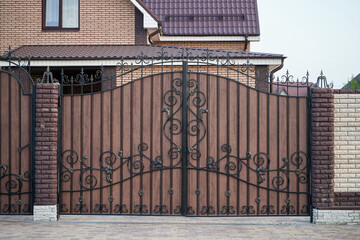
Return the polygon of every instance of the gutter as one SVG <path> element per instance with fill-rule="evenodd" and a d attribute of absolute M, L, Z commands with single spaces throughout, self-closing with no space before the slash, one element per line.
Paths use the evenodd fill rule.
<path fill-rule="evenodd" d="M 270 72 L 270 93 L 272 93 L 273 84 L 271 83 L 273 83 L 274 73 L 275 73 L 282 69 L 284 65 L 284 58 L 281 59 L 281 64 Z"/>
<path fill-rule="evenodd" d="M 248 39 L 248 35 L 245 35 L 245 43 L 244 50 L 242 51 L 246 51 L 248 46 L 248 41 L 249 43 Z"/>
<path fill-rule="evenodd" d="M 152 33 L 150 35 L 149 33 L 148 41 L 151 43 L 149 44 L 154 44 L 154 41 L 152 39 L 153 37 L 161 32 L 162 28 L 162 22 L 158 22 L 158 29 Z"/>

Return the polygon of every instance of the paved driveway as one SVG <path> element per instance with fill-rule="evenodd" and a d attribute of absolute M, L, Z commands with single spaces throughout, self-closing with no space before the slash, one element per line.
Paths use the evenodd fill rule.
<path fill-rule="evenodd" d="M 62 216 L 61 220 L 57 222 L 32 222 L 32 216 L 0 216 L 0 238 L 3 239 L 218 239 L 328 239 L 360 239 L 360 226 L 326 226 L 309 224 L 309 217 L 265 217 L 259 218 L 255 217 L 251 218 L 211 218 L 207 217 L 199 218 L 169 217 L 164 217 L 116 216 Z"/>

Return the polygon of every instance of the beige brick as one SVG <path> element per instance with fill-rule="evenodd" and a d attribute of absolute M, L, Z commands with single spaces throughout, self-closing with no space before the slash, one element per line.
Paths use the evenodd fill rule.
<path fill-rule="evenodd" d="M 335 118 L 349 117 L 348 116 L 348 114 L 350 113 L 336 113 L 334 114 Z"/>
<path fill-rule="evenodd" d="M 349 117 L 355 117 L 359 118 L 360 117 L 360 113 L 353 112 L 351 113 L 347 113 Z M 355 112 L 355 109 L 354 110 Z"/>
<path fill-rule="evenodd" d="M 348 181 L 348 179 L 344 178 L 340 178 L 336 179 L 336 182 L 339 183 L 347 183 Z"/>
<path fill-rule="evenodd" d="M 333 170 L 335 171 L 334 172 L 337 174 L 348 173 L 348 169 L 343 169 L 337 168 Z"/>
<path fill-rule="evenodd" d="M 356 112 L 356 109 L 352 108 L 338 108 L 337 104 L 336 106 L 335 104 L 335 108 L 339 110 L 339 112 L 344 113 L 351 113 Z"/>
<path fill-rule="evenodd" d="M 337 158 L 336 157 L 335 162 L 338 164 L 348 164 L 350 160 L 344 160 Z"/>
<path fill-rule="evenodd" d="M 356 154 L 360 155 L 360 150 L 354 150 L 350 150 L 349 149 L 348 154 L 358 155 Z M 355 145 L 354 147 L 353 145 L 352 147 L 351 145 L 352 148 L 353 146 L 354 148 L 353 149 L 355 149 Z"/>
<path fill-rule="evenodd" d="M 337 127 L 346 127 L 349 125 L 347 124 L 349 123 L 345 122 L 336 121 L 335 123 L 334 121 L 334 126 Z M 345 131 L 344 133 L 346 133 Z"/>
<path fill-rule="evenodd" d="M 349 127 L 356 126 L 354 127 L 360 126 L 360 123 L 358 122 L 347 122 L 347 124 Z M 358 131 L 358 129 L 355 130 Z"/>
<path fill-rule="evenodd" d="M 356 167 L 348 169 L 348 173 L 360 173 L 360 168 L 354 168 Z M 360 180 L 359 181 L 360 183 Z"/>
<path fill-rule="evenodd" d="M 347 103 L 355 103 L 355 99 L 351 99 L 348 97 L 349 98 L 339 99 L 338 98 L 339 102 L 339 103 L 344 104 L 345 103 L 349 104 Z"/>
<path fill-rule="evenodd" d="M 340 174 L 340 178 L 353 178 L 357 176 L 354 174 Z"/>
<path fill-rule="evenodd" d="M 348 178 L 344 179 L 345 180 L 347 180 L 347 182 L 351 182 L 351 183 L 355 182 L 355 183 L 359 184 L 359 179 L 355 178 Z M 337 182 L 339 182 L 341 180 L 343 180 L 343 179 L 338 179 Z"/>
<path fill-rule="evenodd" d="M 345 122 L 357 121 L 356 118 L 340 118 L 340 121 L 342 122 L 346 121 Z"/>
<path fill-rule="evenodd" d="M 348 141 L 356 140 L 356 137 L 354 136 L 340 136 L 340 140 L 343 141 L 345 140 Z"/>
<path fill-rule="evenodd" d="M 348 94 L 348 98 L 353 99 L 360 99 L 360 94 Z"/>
<path fill-rule="evenodd" d="M 349 132 L 354 131 L 357 129 L 354 127 L 340 127 L 339 131 L 344 131 Z"/>
<path fill-rule="evenodd" d="M 340 150 L 336 150 L 334 151 L 336 155 L 337 154 L 347 154 L 348 152 L 349 151 L 345 148 L 345 151 L 344 149 Z M 342 148 L 346 147 L 348 146 L 341 146 L 343 145 L 337 147 Z"/>
<path fill-rule="evenodd" d="M 335 94 L 334 97 L 334 99 L 341 99 L 348 98 L 348 95 L 350 94 Z"/>

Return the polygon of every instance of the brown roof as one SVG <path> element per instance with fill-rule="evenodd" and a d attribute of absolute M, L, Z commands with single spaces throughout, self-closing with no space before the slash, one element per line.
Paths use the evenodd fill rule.
<path fill-rule="evenodd" d="M 142 0 L 142 1 L 151 12 L 155 14 L 162 23 L 164 35 L 188 35 L 193 36 L 216 35 L 220 35 L 224 36 L 229 35 L 259 35 L 260 33 L 257 4 L 257 0 L 170 0 Z"/>
<path fill-rule="evenodd" d="M 283 92 L 287 95 L 285 96 L 308 96 L 308 87 L 313 87 L 315 84 L 311 82 L 303 83 L 299 82 L 280 83 L 282 82 L 274 82 L 272 90 L 272 93 L 279 95 Z"/>
<path fill-rule="evenodd" d="M 14 50 L 11 57 L 20 58 L 25 58 L 30 57 L 35 60 L 56 59 L 56 60 L 63 59 L 119 59 L 122 57 L 126 59 L 136 59 L 143 53 L 147 58 L 157 57 L 161 51 L 166 52 L 168 57 L 181 58 L 181 54 L 184 50 L 188 51 L 191 57 L 204 56 L 208 51 L 212 58 L 213 57 L 226 58 L 228 55 L 233 58 L 284 58 L 284 56 L 279 54 L 259 53 L 254 52 L 236 51 L 219 50 L 199 48 L 186 48 L 171 46 L 141 45 L 33 45 L 35 46 L 25 45 Z"/>

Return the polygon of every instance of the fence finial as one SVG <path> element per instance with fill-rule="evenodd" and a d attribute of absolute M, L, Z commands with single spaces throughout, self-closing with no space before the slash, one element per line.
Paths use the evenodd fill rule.
<path fill-rule="evenodd" d="M 317 83 L 316 81 L 315 87 L 320 88 L 333 88 L 333 83 L 328 84 L 326 76 L 324 76 L 323 71 L 322 69 L 320 75 L 317 79 Z"/>
<path fill-rule="evenodd" d="M 50 72 L 50 67 L 48 66 L 46 70 L 43 74 L 43 75 L 42 79 L 39 78 L 35 81 L 39 84 L 50 83 L 59 83 L 57 79 L 53 78 L 53 75 L 51 71 Z"/>

